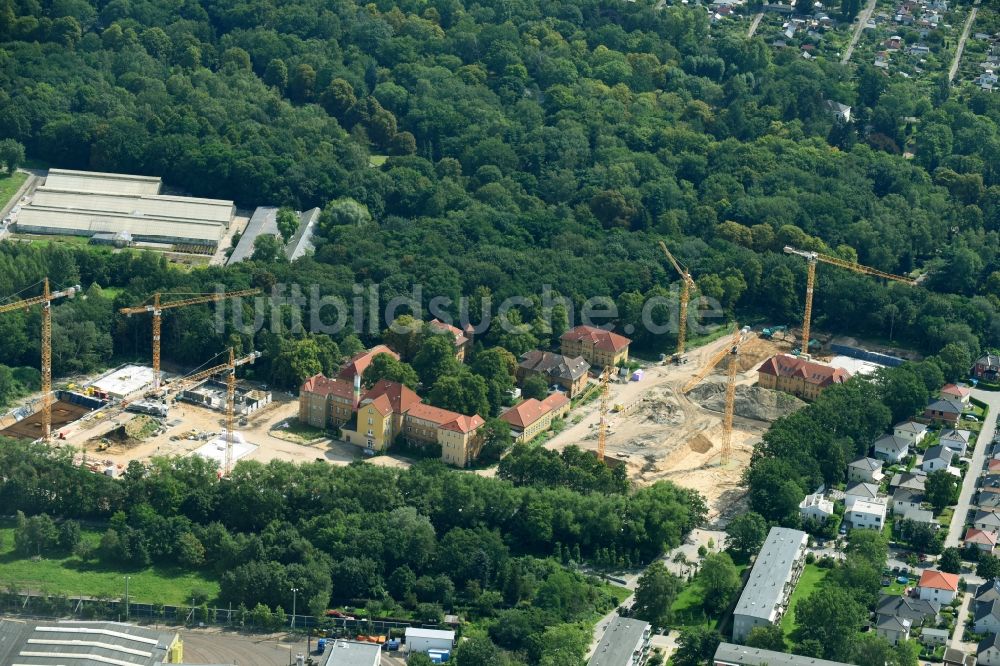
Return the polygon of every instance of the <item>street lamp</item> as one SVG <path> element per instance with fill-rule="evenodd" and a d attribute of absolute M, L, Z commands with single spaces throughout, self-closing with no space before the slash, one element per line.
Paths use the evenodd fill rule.
<path fill-rule="evenodd" d="M 294 632 L 295 626 L 296 610 L 297 592 L 300 590 L 297 588 L 290 588 L 293 593 L 293 611 L 291 621 L 291 628 Z"/>
<path fill-rule="evenodd" d="M 130 576 L 124 576 L 125 586 L 125 610 L 126 622 L 129 618 L 129 586 Z"/>

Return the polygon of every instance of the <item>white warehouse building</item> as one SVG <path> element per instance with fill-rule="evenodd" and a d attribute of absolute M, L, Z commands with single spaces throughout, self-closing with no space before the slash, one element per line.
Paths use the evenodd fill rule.
<path fill-rule="evenodd" d="M 159 194 L 161 179 L 142 176 L 81 172 L 51 169 L 44 185 L 37 187 L 31 202 L 21 209 L 17 223 L 17 232 L 27 233 L 93 236 L 97 234 L 116 234 L 127 232 L 136 241 L 194 245 L 215 248 L 226 232 L 236 209 L 232 201 Z"/>
<path fill-rule="evenodd" d="M 455 630 L 442 630 L 408 627 L 405 631 L 405 640 L 408 654 L 419 652 L 426 653 L 433 652 L 450 653 L 453 647 L 455 638 Z"/>

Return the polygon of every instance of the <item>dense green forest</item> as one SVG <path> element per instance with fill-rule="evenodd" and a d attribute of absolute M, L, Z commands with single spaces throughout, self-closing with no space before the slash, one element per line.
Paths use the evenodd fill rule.
<path fill-rule="evenodd" d="M 654 240 L 665 237 L 694 273 L 701 291 L 739 315 L 790 324 L 799 317 L 804 265 L 779 253 L 784 243 L 827 251 L 893 272 L 927 271 L 926 289 L 885 284 L 829 267 L 821 268 L 816 306 L 818 326 L 901 341 L 931 354 L 953 340 L 973 351 L 998 342 L 1000 224 L 1000 99 L 982 92 L 958 99 L 946 86 L 932 86 L 771 49 L 758 39 L 713 38 L 703 9 L 606 0 L 586 2 L 400 2 L 166 3 L 155 0 L 2 0 L 0 13 L 0 135 L 23 142 L 30 156 L 56 165 L 162 175 L 169 184 L 200 195 L 233 197 L 242 204 L 325 205 L 316 255 L 290 265 L 277 262 L 181 275 L 150 259 L 73 256 L 45 268 L 124 288 L 120 303 L 142 300 L 153 289 L 298 282 L 349 299 L 353 283 L 378 282 L 387 298 L 422 284 L 425 297 L 538 295 L 545 283 L 577 304 L 592 296 L 610 296 L 618 302 L 620 326 L 638 322 L 643 298 L 666 293 L 671 280 Z M 167 355 L 183 363 L 207 346 L 188 344 L 208 310 L 175 313 L 167 323 Z M 141 350 L 146 322 L 114 320 L 113 351 L 127 356 Z M 35 256 L 5 275 L 14 290 L 39 278 L 43 259 Z M 637 329 L 638 349 L 662 351 L 671 341 Z M 836 123 L 825 101 L 853 104 L 852 123 Z M 276 342 L 244 336 L 244 345 L 275 351 Z M 540 316 L 538 305 L 525 307 L 521 319 L 533 324 Z M 507 348 L 548 341 L 539 331 Z M 368 166 L 372 153 L 392 156 L 379 168 Z M 94 353 L 110 353 L 103 340 Z"/>
<path fill-rule="evenodd" d="M 108 527 L 96 549 L 77 554 L 126 570 L 160 563 L 213 572 L 221 581 L 220 603 L 252 609 L 257 603 L 290 609 L 292 587 L 299 588 L 299 606 L 318 616 L 332 603 L 364 608 L 372 601 L 398 615 L 410 612 L 417 621 L 440 621 L 442 612 L 457 612 L 476 620 L 498 645 L 530 663 L 578 663 L 589 644 L 594 613 L 608 611 L 617 601 L 592 579 L 576 572 L 574 564 L 596 561 L 619 567 L 642 563 L 681 543 L 683 535 L 703 521 L 707 510 L 699 494 L 664 482 L 629 493 L 580 492 L 559 481 L 519 488 L 509 482 L 456 473 L 433 461 L 402 471 L 360 463 L 345 467 L 240 461 L 230 479 L 219 481 L 215 465 L 198 457 L 156 459 L 148 468 L 134 461 L 117 481 L 74 465 L 69 454 L 40 445 L 2 439 L 0 443 L 0 506 L 30 515 L 18 532 L 18 549 L 30 554 L 60 552 L 70 540 L 41 515 L 104 522 Z M 546 662 L 546 652 L 568 650 L 572 661 Z M 542 639 L 548 630 L 565 633 L 561 641 Z"/>

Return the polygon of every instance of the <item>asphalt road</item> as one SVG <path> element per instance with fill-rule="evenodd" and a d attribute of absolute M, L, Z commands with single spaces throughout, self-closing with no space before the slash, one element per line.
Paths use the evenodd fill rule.
<path fill-rule="evenodd" d="M 957 73 L 959 67 L 965 44 L 969 36 L 970 32 L 978 11 L 978 7 L 974 6 L 971 11 L 964 28 L 963 32 L 957 45 L 954 59 L 949 71 L 948 82 L 953 81 Z M 978 5 L 981 0 L 976 0 L 975 4 Z"/>
<path fill-rule="evenodd" d="M 973 389 L 972 396 L 978 400 L 985 403 L 989 406 L 989 412 L 976 443 L 976 447 L 972 453 L 970 465 L 963 482 L 959 498 L 945 542 L 945 547 L 959 547 L 965 522 L 968 513 L 972 508 L 972 500 L 975 493 L 976 484 L 985 463 L 985 458 L 996 430 L 998 412 L 1000 412 L 1000 393 Z"/>
<path fill-rule="evenodd" d="M 876 0 L 869 0 L 868 4 L 859 14 L 857 19 L 858 23 L 849 45 L 845 51 L 840 64 L 847 64 L 849 61 L 864 29 L 864 27 L 870 19 L 876 5 Z"/>
<path fill-rule="evenodd" d="M 755 15 L 751 24 L 749 28 L 747 37 L 750 38 L 754 35 L 764 15 L 763 12 L 760 12 Z"/>
<path fill-rule="evenodd" d="M 284 634 L 272 635 L 249 635 L 232 632 L 224 632 L 216 629 L 184 630 L 180 632 L 184 645 L 184 661 L 190 663 L 223 664 L 234 664 L 238 666 L 282 666 L 293 663 L 297 654 L 306 654 L 306 645 L 304 641 L 287 641 Z"/>

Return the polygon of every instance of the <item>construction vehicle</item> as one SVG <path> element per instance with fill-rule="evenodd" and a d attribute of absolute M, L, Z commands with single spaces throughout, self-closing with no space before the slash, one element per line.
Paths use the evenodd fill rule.
<path fill-rule="evenodd" d="M 778 325 L 780 326 L 767 327 L 763 328 L 761 334 L 761 338 L 767 340 L 771 340 L 774 336 L 787 330 L 787 325 Z"/>
<path fill-rule="evenodd" d="M 735 400 L 736 377 L 739 353 L 742 346 L 753 337 L 753 333 L 746 327 L 741 329 L 737 326 L 729 343 L 711 358 L 687 384 L 682 389 L 682 393 L 686 394 L 710 374 L 715 367 L 724 359 L 728 358 L 727 377 L 723 426 L 723 436 L 721 447 L 720 463 L 723 467 L 728 464 L 731 456 L 731 447 Z"/>
<path fill-rule="evenodd" d="M 686 362 L 683 355 L 685 350 L 687 315 L 687 310 L 691 291 L 697 287 L 688 270 L 682 266 L 669 251 L 662 239 L 659 244 L 663 252 L 681 278 L 681 285 L 677 343 L 676 352 L 671 358 L 671 363 L 678 364 Z"/>
<path fill-rule="evenodd" d="M 161 298 L 164 294 L 157 292 L 152 295 L 153 303 L 144 303 L 138 306 L 121 308 L 120 312 L 129 316 L 133 314 L 151 313 L 153 317 L 152 324 L 152 349 L 154 377 L 154 389 L 158 389 L 160 384 L 161 336 L 161 316 L 163 310 L 221 301 L 225 299 L 257 295 L 262 292 L 258 289 L 250 289 L 232 292 L 220 292 L 209 294 L 169 294 L 173 296 L 191 296 L 191 298 L 165 303 L 161 303 Z"/>
<path fill-rule="evenodd" d="M 42 435 L 43 441 L 49 442 L 51 435 L 51 394 L 52 390 L 51 379 L 51 334 L 52 330 L 51 317 L 51 302 L 63 298 L 74 298 L 77 293 L 82 291 L 79 284 L 60 291 L 51 292 L 48 277 L 43 279 L 43 295 L 18 301 L 0 306 L 0 313 L 24 309 L 38 304 L 42 305 L 41 338 L 40 348 L 41 364 Z"/>
<path fill-rule="evenodd" d="M 888 273 L 869 267 L 812 251 L 805 251 L 789 246 L 784 246 L 784 253 L 800 256 L 807 261 L 807 279 L 804 314 L 801 338 L 801 345 L 808 353 L 813 341 L 810 337 L 810 329 L 816 266 L 817 262 L 838 266 L 858 273 L 900 282 L 916 286 L 916 281 L 906 277 Z M 802 353 L 801 346 L 798 353 Z"/>
<path fill-rule="evenodd" d="M 606 366 L 604 369 L 600 378 L 600 413 L 598 435 L 598 447 L 597 456 L 599 461 L 603 462 L 605 457 L 606 437 L 608 428 L 607 418 L 608 412 L 609 390 L 609 383 L 614 370 L 614 366 Z"/>

